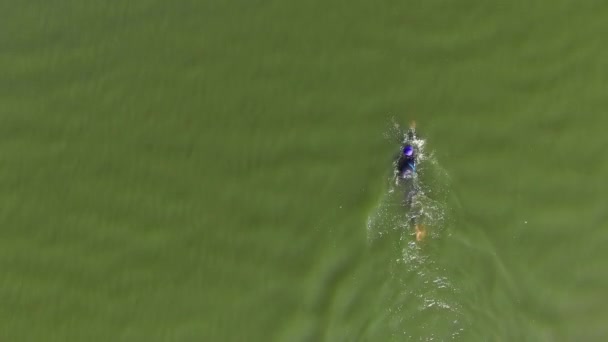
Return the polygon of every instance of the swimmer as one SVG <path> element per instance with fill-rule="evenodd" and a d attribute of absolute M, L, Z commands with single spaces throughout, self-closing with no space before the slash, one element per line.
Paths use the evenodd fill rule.
<path fill-rule="evenodd" d="M 414 229 L 415 233 L 416 241 L 421 242 L 426 238 L 427 232 L 425 227 L 418 222 L 418 214 L 413 213 L 415 205 L 415 198 L 419 190 L 419 186 L 415 180 L 418 157 L 417 145 L 414 143 L 418 138 L 415 129 L 415 123 L 413 122 L 405 135 L 405 139 L 402 144 L 399 156 L 395 162 L 395 176 L 396 185 L 399 185 L 400 180 L 405 180 L 407 184 L 405 206 L 410 210 L 411 218 L 411 225 Z"/>
<path fill-rule="evenodd" d="M 402 148 L 402 153 L 397 162 L 397 173 L 400 178 L 407 179 L 412 177 L 416 171 L 416 153 L 413 146 L 411 144 L 407 144 Z"/>

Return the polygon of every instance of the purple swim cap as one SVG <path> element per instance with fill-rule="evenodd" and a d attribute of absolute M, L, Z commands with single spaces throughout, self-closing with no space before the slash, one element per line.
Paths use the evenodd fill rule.
<path fill-rule="evenodd" d="M 413 155 L 414 151 L 413 147 L 411 145 L 407 145 L 403 150 L 403 154 L 406 156 L 411 157 Z"/>

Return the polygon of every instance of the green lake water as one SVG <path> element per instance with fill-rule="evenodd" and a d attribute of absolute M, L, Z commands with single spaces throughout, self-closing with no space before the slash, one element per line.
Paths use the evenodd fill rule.
<path fill-rule="evenodd" d="M 0 341 L 604 341 L 608 340 L 608 162 L 606 157 L 608 117 L 608 4 L 598 1 L 195 1 L 0 1 Z M 420 178 L 425 187 L 428 238 L 417 244 L 389 179 L 398 143 L 386 138 L 394 120 L 404 126 L 415 119 L 431 159 L 421 165 Z"/>

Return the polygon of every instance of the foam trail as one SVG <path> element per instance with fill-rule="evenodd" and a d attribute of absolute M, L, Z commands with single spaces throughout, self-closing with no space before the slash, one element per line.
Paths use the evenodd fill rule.
<path fill-rule="evenodd" d="M 416 195 L 410 207 L 404 205 L 405 184 L 395 184 L 394 178 L 387 179 L 387 188 L 378 203 L 368 216 L 367 223 L 368 243 L 383 238 L 398 238 L 399 247 L 399 257 L 389 260 L 392 277 L 390 281 L 395 283 L 395 297 L 386 309 L 390 312 L 388 325 L 395 334 L 395 338 L 420 336 L 421 340 L 456 339 L 464 328 L 460 305 L 456 300 L 458 289 L 449 278 L 446 271 L 433 257 L 430 251 L 433 247 L 433 243 L 446 235 L 448 222 L 447 216 L 448 180 L 448 175 L 440 166 L 433 154 L 427 150 L 426 140 L 419 138 L 407 142 L 413 144 L 418 154 L 418 162 L 412 183 L 416 190 Z M 428 234 L 424 242 L 416 242 L 414 236 L 413 221 L 427 228 Z M 395 124 L 385 135 L 402 143 L 407 136 Z M 429 317 L 429 323 L 420 325 L 420 321 L 424 321 L 425 317 Z"/>

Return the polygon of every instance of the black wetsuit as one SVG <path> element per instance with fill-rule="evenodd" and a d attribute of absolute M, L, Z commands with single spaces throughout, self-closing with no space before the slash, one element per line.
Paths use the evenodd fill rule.
<path fill-rule="evenodd" d="M 406 181 L 405 200 L 405 204 L 408 208 L 412 206 L 413 200 L 416 195 L 418 191 L 418 187 L 415 181 L 412 180 L 416 171 L 416 166 L 417 152 L 412 144 L 408 143 L 405 143 L 402 148 L 399 156 L 395 164 L 397 176 L 398 180 L 401 179 Z M 407 156 L 404 152 L 409 145 L 413 150 L 410 156 Z"/>
<path fill-rule="evenodd" d="M 417 152 L 414 146 L 409 142 L 416 139 L 416 135 L 414 129 L 410 128 L 407 133 L 407 142 L 402 146 L 400 155 L 396 163 L 397 172 L 399 177 L 403 177 L 405 173 L 409 171 L 413 174 L 416 170 L 416 162 Z M 406 146 L 412 146 L 413 152 L 411 156 L 407 156 L 403 153 Z"/>
<path fill-rule="evenodd" d="M 397 178 L 400 179 L 405 180 L 405 198 L 404 204 L 410 211 L 409 216 L 411 225 L 415 227 L 418 214 L 412 212 L 415 198 L 419 191 L 419 186 L 413 177 L 416 172 L 417 163 L 417 146 L 413 143 L 417 138 L 414 130 L 410 129 L 407 133 L 406 140 L 403 144 L 399 155 L 395 163 Z M 414 149 L 410 156 L 405 155 L 405 151 L 408 145 Z"/>
<path fill-rule="evenodd" d="M 403 154 L 401 154 L 396 164 L 396 166 L 399 177 L 402 177 L 404 173 L 410 170 L 412 173 L 415 172 L 416 153 L 414 152 L 411 156 L 407 156 Z"/>

